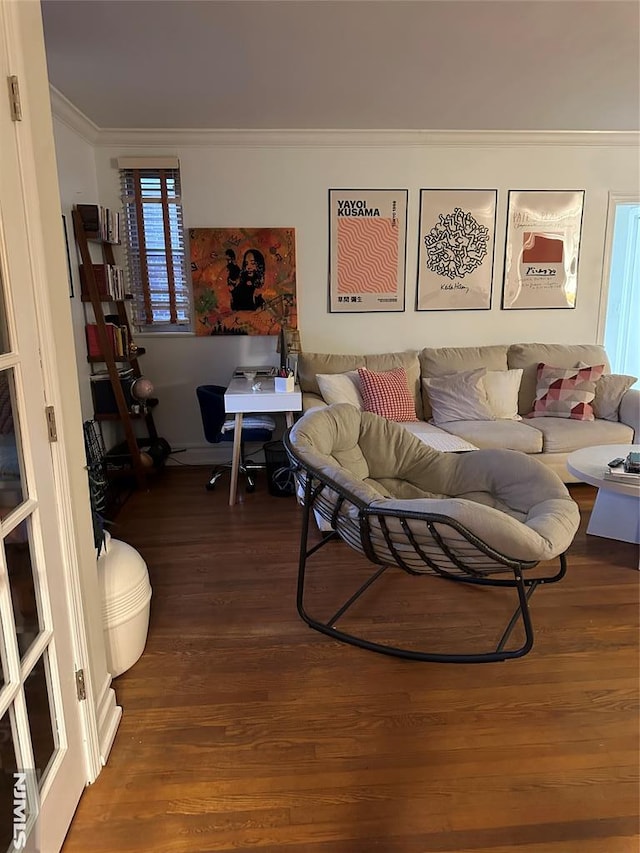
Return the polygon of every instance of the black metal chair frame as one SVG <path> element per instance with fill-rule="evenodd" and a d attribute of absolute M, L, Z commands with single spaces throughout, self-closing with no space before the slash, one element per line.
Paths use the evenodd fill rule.
<path fill-rule="evenodd" d="M 297 582 L 297 607 L 299 615 L 311 628 L 339 641 L 378 653 L 411 660 L 450 663 L 472 663 L 495 662 L 522 657 L 531 650 L 535 637 L 528 603 L 537 587 L 562 580 L 566 573 L 566 552 L 559 556 L 560 568 L 555 574 L 532 578 L 525 577 L 524 572 L 534 568 L 538 562 L 516 560 L 498 552 L 452 518 L 438 514 L 391 510 L 369 506 L 355 495 L 300 459 L 286 434 L 284 442 L 298 480 L 303 488 L 303 512 Z M 347 610 L 391 567 L 402 569 L 412 575 L 433 574 L 443 579 L 482 586 L 517 590 L 518 604 L 494 650 L 475 653 L 447 653 L 412 650 L 369 640 L 339 629 L 336 624 Z M 308 559 L 330 541 L 339 537 L 356 550 L 338 526 L 340 510 L 346 501 L 358 509 L 358 535 L 365 556 L 371 563 L 381 566 L 327 619 L 319 619 L 308 614 L 304 602 Z M 462 561 L 447 543 L 441 528 L 450 528 L 487 559 L 483 570 Z M 386 518 L 399 519 L 407 542 L 430 572 L 417 572 L 408 565 L 395 543 Z M 457 572 L 452 571 L 424 552 L 408 524 L 408 520 L 423 521 L 447 564 L 456 566 Z M 332 529 L 324 534 L 318 544 L 308 547 L 309 525 L 314 507 L 330 524 Z M 372 538 L 372 523 L 376 520 L 395 562 L 385 562 L 376 554 Z M 505 648 L 511 634 L 520 620 L 524 630 L 524 642 L 516 649 Z M 509 572 L 514 576 L 508 579 L 490 577 L 490 573 Z M 326 500 L 327 491 L 333 492 L 338 497 Z M 326 510 L 330 504 L 332 508 L 330 514 Z"/>

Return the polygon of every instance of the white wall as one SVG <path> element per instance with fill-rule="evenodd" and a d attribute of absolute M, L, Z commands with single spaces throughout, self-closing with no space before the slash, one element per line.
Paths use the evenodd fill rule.
<path fill-rule="evenodd" d="M 53 127 L 62 212 L 65 216 L 74 290 L 74 296 L 70 301 L 73 322 L 75 351 L 77 360 L 82 415 L 83 421 L 92 418 L 93 410 L 89 382 L 90 366 L 86 359 L 85 322 L 84 307 L 80 298 L 80 284 L 78 270 L 78 259 L 73 230 L 72 212 L 74 204 L 95 203 L 99 196 L 97 184 L 94 147 L 59 120 L 54 120 Z"/>
<path fill-rule="evenodd" d="M 311 134 L 281 133 L 277 142 L 258 133 L 236 134 L 232 145 L 224 133 L 193 136 L 174 132 L 168 145 L 150 131 L 136 134 L 136 144 L 103 145 L 95 148 L 99 202 L 116 207 L 119 203 L 119 185 L 115 158 L 121 155 L 171 154 L 180 156 L 185 227 L 222 226 L 292 226 L 296 228 L 299 317 L 303 348 L 308 351 L 363 353 L 449 345 L 466 345 L 538 340 L 590 343 L 596 340 L 608 191 L 635 190 L 639 184 L 638 150 L 626 136 L 620 144 L 608 135 L 605 143 L 595 144 L 590 134 L 559 137 L 557 142 L 549 135 L 540 143 L 532 135 L 515 136 L 449 134 L 449 144 L 436 144 L 398 133 L 398 145 L 387 135 L 385 143 L 367 144 L 366 134 L 342 134 L 334 145 L 329 134 L 319 134 L 314 144 Z M 328 188 L 409 188 L 406 303 L 405 313 L 340 315 L 327 313 L 328 236 Z M 419 188 L 497 188 L 499 192 L 492 310 L 483 312 L 415 312 Z M 500 306 L 507 193 L 509 189 L 585 189 L 586 193 L 577 300 L 575 310 L 501 311 Z M 204 446 L 194 389 L 200 382 L 227 383 L 235 363 L 276 362 L 275 338 L 147 337 L 143 369 L 155 385 L 160 402 L 155 416 L 159 431 L 174 448 Z"/>

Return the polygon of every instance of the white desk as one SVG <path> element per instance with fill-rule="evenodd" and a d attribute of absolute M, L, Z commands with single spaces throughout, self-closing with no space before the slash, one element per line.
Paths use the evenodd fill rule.
<path fill-rule="evenodd" d="M 598 492 L 587 530 L 587 534 L 638 544 L 640 540 L 640 487 L 637 483 L 619 482 L 605 479 L 604 474 L 608 462 L 617 457 L 626 457 L 630 451 L 640 451 L 640 445 L 605 445 L 581 449 L 570 454 L 567 460 L 567 470 L 581 480 L 597 487 Z"/>
<path fill-rule="evenodd" d="M 242 424 L 244 413 L 270 413 L 285 412 L 287 428 L 293 425 L 293 413 L 302 410 L 302 395 L 298 385 L 292 392 L 275 392 L 274 378 L 262 378 L 250 381 L 242 377 L 233 377 L 224 396 L 226 413 L 235 415 L 235 423 L 230 488 L 229 505 L 233 506 L 236 501 L 238 472 L 239 468 Z M 260 382 L 260 390 L 253 391 L 251 386 Z"/>

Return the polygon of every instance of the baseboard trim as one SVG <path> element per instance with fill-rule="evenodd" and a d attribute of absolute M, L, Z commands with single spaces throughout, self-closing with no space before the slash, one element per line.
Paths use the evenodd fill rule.
<path fill-rule="evenodd" d="M 115 692 L 111 686 L 111 676 L 107 676 L 102 688 L 98 701 L 97 713 L 100 759 L 103 766 L 106 764 L 117 732 L 122 715 L 122 708 L 117 704 Z"/>

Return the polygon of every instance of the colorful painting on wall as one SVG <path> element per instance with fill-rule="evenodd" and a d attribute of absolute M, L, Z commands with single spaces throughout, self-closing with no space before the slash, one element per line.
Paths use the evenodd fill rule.
<path fill-rule="evenodd" d="M 191 270 L 197 335 L 278 335 L 282 325 L 297 329 L 295 241 L 295 228 L 196 228 L 189 230 Z"/>
<path fill-rule="evenodd" d="M 577 278 L 584 196 L 584 191 L 512 191 L 508 197 L 504 282 L 502 309 L 533 309 L 576 308 Z"/>
<path fill-rule="evenodd" d="M 420 214 L 416 311 L 460 310 L 487 310 L 491 307 L 497 191 L 480 189 L 458 190 L 422 189 L 420 197 Z"/>
<path fill-rule="evenodd" d="M 406 239 L 408 190 L 344 190 L 330 189 L 329 194 L 329 233 L 330 239 L 329 284 L 329 311 L 347 313 L 404 311 L 405 302 Z"/>

